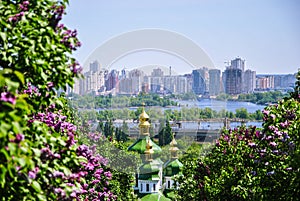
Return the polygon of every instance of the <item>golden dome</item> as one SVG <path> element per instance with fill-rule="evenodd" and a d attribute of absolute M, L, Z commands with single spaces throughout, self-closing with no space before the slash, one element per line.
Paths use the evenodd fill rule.
<path fill-rule="evenodd" d="M 141 122 L 146 121 L 150 120 L 149 119 L 149 117 L 148 114 L 144 111 L 144 107 L 143 110 L 139 117 L 139 119 Z"/>

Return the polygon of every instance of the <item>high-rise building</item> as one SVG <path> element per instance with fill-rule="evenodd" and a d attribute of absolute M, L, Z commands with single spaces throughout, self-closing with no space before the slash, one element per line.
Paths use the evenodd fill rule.
<path fill-rule="evenodd" d="M 142 91 L 142 84 L 144 81 L 144 72 L 138 69 L 135 69 L 129 72 L 129 77 L 132 81 L 132 87 L 131 85 L 132 91 L 135 94 L 137 94 Z"/>
<path fill-rule="evenodd" d="M 176 91 L 176 78 L 178 77 L 174 76 L 164 76 L 163 79 L 164 91 L 168 93 L 175 93 Z"/>
<path fill-rule="evenodd" d="M 100 69 L 100 65 L 98 61 L 96 60 L 90 63 L 90 71 L 95 72 L 99 71 Z"/>
<path fill-rule="evenodd" d="M 150 77 L 148 77 L 148 82 L 150 86 L 150 91 L 153 93 L 162 92 L 164 87 L 164 81 L 163 77 L 164 73 L 163 72 L 160 68 L 155 68 L 157 69 L 153 69 L 153 70 Z"/>
<path fill-rule="evenodd" d="M 256 82 L 256 89 L 259 90 L 265 90 L 274 89 L 274 76 L 272 75 L 259 75 L 258 77 L 257 75 Z"/>
<path fill-rule="evenodd" d="M 232 60 L 231 61 L 231 68 L 234 68 L 242 70 L 243 73 L 245 69 L 245 60 L 240 59 L 242 58 L 237 57 L 236 59 Z"/>
<path fill-rule="evenodd" d="M 231 60 L 230 65 L 231 66 L 227 66 L 225 72 L 224 70 L 223 76 L 222 78 L 225 91 L 225 93 L 235 95 L 242 93 L 244 90 L 245 85 L 244 82 L 244 77 L 245 61 L 238 57 L 233 60 Z"/>
<path fill-rule="evenodd" d="M 163 71 L 159 68 L 156 68 L 155 70 L 154 68 L 151 74 L 152 77 L 163 77 L 164 75 Z"/>
<path fill-rule="evenodd" d="M 234 95 L 242 93 L 242 81 L 243 73 L 241 69 L 228 67 L 225 71 L 223 75 L 224 75 L 224 81 L 225 89 L 225 93 Z"/>
<path fill-rule="evenodd" d="M 177 75 L 176 84 L 176 93 L 179 94 L 187 93 L 188 91 L 188 78 L 185 76 L 179 75 L 178 77 Z"/>
<path fill-rule="evenodd" d="M 122 94 L 132 94 L 132 79 L 128 78 L 124 78 L 120 80 L 119 83 L 119 93 Z"/>
<path fill-rule="evenodd" d="M 119 74 L 117 70 L 113 70 L 106 75 L 105 83 L 106 91 L 111 91 L 113 89 L 117 88 L 118 84 L 118 74 Z M 118 89 L 115 90 L 118 91 Z"/>
<path fill-rule="evenodd" d="M 219 95 L 220 93 L 221 75 L 221 71 L 217 69 L 210 69 L 209 72 L 209 94 L 213 96 Z"/>
<path fill-rule="evenodd" d="M 207 93 L 207 84 L 208 72 L 207 74 L 208 69 L 207 68 L 203 68 L 201 69 L 197 69 L 192 71 L 192 77 L 193 81 L 192 88 L 194 93 L 199 95 L 200 94 L 204 95 L 206 91 Z"/>
<path fill-rule="evenodd" d="M 243 85 L 244 83 L 243 91 L 246 93 L 250 93 L 254 92 L 254 90 L 256 87 L 256 73 L 255 71 L 247 70 L 244 73 L 244 78 Z"/>

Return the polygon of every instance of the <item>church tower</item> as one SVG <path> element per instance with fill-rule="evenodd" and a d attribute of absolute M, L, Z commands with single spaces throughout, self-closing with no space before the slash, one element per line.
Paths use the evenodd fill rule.
<path fill-rule="evenodd" d="M 178 152 L 179 150 L 177 146 L 177 143 L 173 134 L 173 140 L 171 141 L 169 150 L 170 152 L 170 157 L 169 161 L 165 163 L 164 168 L 164 177 L 165 181 L 166 189 L 172 189 L 177 188 L 176 184 L 174 182 L 174 176 L 177 175 L 182 174 L 182 172 L 183 164 L 179 161 L 178 156 Z"/>

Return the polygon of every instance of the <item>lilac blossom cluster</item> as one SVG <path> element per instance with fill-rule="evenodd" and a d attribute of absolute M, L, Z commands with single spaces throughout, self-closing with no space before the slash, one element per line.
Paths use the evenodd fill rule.
<path fill-rule="evenodd" d="M 2 92 L 0 97 L 0 101 L 7 102 L 13 105 L 17 104 L 16 103 L 16 98 L 12 93 L 8 92 Z"/>
<path fill-rule="evenodd" d="M 66 147 L 69 147 L 73 145 L 77 142 L 75 139 L 76 126 L 69 122 L 65 121 L 67 117 L 60 114 L 57 114 L 52 112 L 48 112 L 44 113 L 41 112 L 33 116 L 33 118 L 28 122 L 39 121 L 44 122 L 47 126 L 51 127 L 57 132 L 66 133 L 68 137 L 68 139 L 66 142 Z"/>
<path fill-rule="evenodd" d="M 276 172 L 283 171 L 291 171 L 294 169 L 291 167 L 287 167 L 284 165 L 281 167 L 275 167 L 271 165 L 275 161 L 279 160 L 283 164 L 288 155 L 292 154 L 295 148 L 295 144 L 289 134 L 289 129 L 291 125 L 295 124 L 295 110 L 284 110 L 280 112 L 283 114 L 278 114 L 279 109 L 278 105 L 274 105 L 262 111 L 264 118 L 264 129 L 260 130 L 254 127 L 250 128 L 246 128 L 242 127 L 234 129 L 222 134 L 219 140 L 216 140 L 216 146 L 221 148 L 223 155 L 228 154 L 228 146 L 236 146 L 239 144 L 251 148 L 246 151 L 248 155 L 250 160 L 253 160 L 254 164 L 257 164 L 256 169 L 251 171 L 252 175 L 257 175 L 262 164 L 268 170 L 264 173 L 268 176 L 276 175 Z"/>
<path fill-rule="evenodd" d="M 80 145 L 76 150 L 76 155 L 79 157 L 84 157 L 86 161 L 80 163 L 80 167 L 73 170 L 71 174 L 67 175 L 60 171 L 55 171 L 49 176 L 54 179 L 59 178 L 63 180 L 65 184 L 73 189 L 69 196 L 71 199 L 76 198 L 77 200 L 83 196 L 86 200 L 116 200 L 116 196 L 109 190 L 109 184 L 108 180 L 112 180 L 112 175 L 110 171 L 108 171 L 106 167 L 108 160 L 98 154 L 95 154 L 96 146 L 90 147 L 86 145 Z M 33 116 L 29 123 L 36 121 L 44 122 L 47 126 L 52 128 L 54 132 L 65 134 L 68 136 L 65 148 L 69 149 L 74 146 L 77 142 L 75 139 L 76 126 L 66 121 L 67 117 L 58 113 L 49 112 L 50 109 L 44 113 L 40 112 Z M 45 144 L 41 151 L 40 159 L 44 163 L 58 159 L 62 159 L 62 154 L 66 151 L 62 150 L 58 153 L 51 150 L 49 145 Z M 61 197 L 61 199 L 68 199 L 68 194 L 62 187 L 53 187 L 53 192 Z M 29 171 L 28 176 L 30 177 L 36 173 L 33 171 Z M 90 183 L 84 183 L 81 179 L 86 179 Z M 56 108 L 53 103 L 49 108 Z M 78 189 L 75 183 L 80 184 Z"/>
<path fill-rule="evenodd" d="M 56 20 L 58 20 L 58 21 L 62 19 L 62 17 L 65 12 L 65 7 L 62 5 L 54 5 L 51 7 L 52 11 L 51 9 L 51 14 L 55 16 Z"/>
<path fill-rule="evenodd" d="M 9 17 L 8 21 L 11 22 L 15 23 L 16 22 L 21 20 L 21 19 L 25 14 L 25 13 L 28 9 L 29 1 L 23 1 L 20 5 L 19 3 L 19 8 L 20 12 L 10 17 Z"/>
<path fill-rule="evenodd" d="M 74 38 L 76 38 L 77 34 L 77 30 L 73 30 L 73 31 L 68 29 L 62 32 L 62 37 L 63 37 L 60 42 L 64 44 L 64 45 L 68 47 L 72 50 L 76 50 L 77 48 L 81 46 L 81 43 L 78 41 L 77 40 L 75 44 L 74 44 L 71 39 Z"/>
<path fill-rule="evenodd" d="M 75 62 L 71 64 L 70 67 L 70 68 L 74 75 L 75 74 L 76 75 L 81 73 L 83 69 L 82 68 L 78 62 Z"/>
<path fill-rule="evenodd" d="M 38 92 L 38 88 L 34 86 L 29 82 L 26 87 L 27 88 L 23 90 L 24 95 L 25 94 L 27 94 L 31 97 L 35 95 L 38 96 L 42 95 Z"/>

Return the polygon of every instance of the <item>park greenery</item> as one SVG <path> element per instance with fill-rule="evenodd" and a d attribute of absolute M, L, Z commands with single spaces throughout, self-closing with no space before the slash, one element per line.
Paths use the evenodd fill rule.
<path fill-rule="evenodd" d="M 197 108 L 181 108 L 181 110 L 175 110 L 167 109 L 163 110 L 160 108 L 152 107 L 154 108 L 146 108 L 146 112 L 151 116 L 151 120 L 158 121 L 163 118 L 172 121 L 197 121 L 200 119 L 226 118 L 239 118 L 249 120 L 256 120 L 254 121 L 262 120 L 263 116 L 262 111 L 258 110 L 253 113 L 248 113 L 247 109 L 243 108 L 240 108 L 235 111 L 235 113 L 224 110 L 218 111 L 213 110 L 210 108 L 203 108 L 205 109 Z M 131 110 L 127 108 L 122 109 L 102 110 L 98 112 L 94 110 L 88 110 L 90 111 L 85 110 L 79 111 L 83 115 L 88 116 L 92 119 L 96 119 L 100 121 L 105 121 L 108 119 L 114 120 L 118 119 L 127 120 L 137 120 L 139 113 L 140 115 L 141 107 L 136 110 Z"/>
<path fill-rule="evenodd" d="M 180 106 L 177 101 L 181 100 L 192 101 L 197 101 L 197 95 L 191 92 L 182 94 L 173 94 L 161 95 L 153 93 L 144 93 L 142 92 L 137 95 L 133 95 L 129 96 L 123 95 L 112 96 L 111 94 L 107 95 L 100 95 L 96 96 L 92 94 L 87 94 L 81 96 L 77 94 L 69 94 L 68 97 L 72 102 L 73 106 L 77 108 L 88 109 L 93 109 L 101 108 L 105 109 L 120 108 L 138 107 L 144 103 L 148 106 L 158 106 L 162 107 L 171 106 Z M 288 95 L 283 93 L 279 91 L 272 91 L 268 92 L 259 92 L 244 94 L 240 94 L 236 97 L 232 96 L 228 94 L 221 94 L 216 97 L 217 100 L 250 102 L 261 105 L 266 105 L 271 103 L 275 103 Z"/>
<path fill-rule="evenodd" d="M 197 157 L 192 157 L 184 161 L 185 167 L 182 175 L 177 178 L 180 187 L 176 194 L 177 200 L 294 200 L 299 198 L 300 194 L 300 118 L 300 84 L 300 72 L 299 70 L 295 91 L 285 98 L 281 100 L 276 104 L 267 106 L 263 112 L 263 128 L 259 129 L 252 127 L 240 127 L 228 130 L 224 129 L 220 137 L 215 144 L 207 154 L 201 154 Z"/>
<path fill-rule="evenodd" d="M 81 67 L 71 55 L 81 45 L 76 36 L 76 30 L 71 30 L 61 23 L 68 1 L 40 0 L 34 1 L 19 0 L 15 1 L 0 1 L 0 8 L 0 129 L 0 200 L 131 200 L 132 194 L 130 179 L 131 175 L 121 173 L 113 170 L 108 164 L 107 159 L 103 157 L 95 147 L 85 143 L 84 136 L 86 127 L 82 119 L 76 118 L 76 112 L 68 107 L 66 99 L 62 96 L 58 96 L 57 91 L 66 89 L 68 85 L 73 86 L 75 78 L 81 77 Z"/>
<path fill-rule="evenodd" d="M 126 95 L 112 96 L 111 94 L 107 95 L 103 95 L 95 96 L 91 94 L 80 96 L 76 94 L 71 94 L 68 96 L 71 101 L 72 99 L 72 103 L 74 107 L 79 108 L 89 109 L 98 108 L 103 108 L 108 109 L 113 108 L 136 107 L 141 106 L 143 102 L 144 103 L 148 106 L 159 106 L 163 107 L 170 106 L 176 106 L 177 104 L 176 102 L 171 100 L 172 96 L 168 95 L 163 97 L 157 94 L 151 94 L 153 93 L 147 94 L 142 92 L 135 96 L 124 96 Z"/>
<path fill-rule="evenodd" d="M 133 174 L 141 162 L 137 154 L 127 152 L 127 147 L 133 141 L 127 135 L 128 126 L 125 121 L 121 127 L 114 127 L 112 121 L 117 117 L 124 115 L 129 118 L 137 120 L 142 108 L 133 111 L 124 109 L 120 115 L 117 110 L 89 111 L 80 111 L 73 109 L 79 106 L 72 101 L 66 101 L 76 97 L 66 97 L 57 93 L 74 84 L 74 79 L 81 77 L 81 67 L 71 55 L 80 45 L 76 30 L 71 30 L 61 23 L 68 1 L 64 0 L 33 0 L 0 1 L 0 178 L 0 200 L 125 200 L 137 200 L 132 188 L 134 180 Z M 252 118 L 263 119 L 263 128 L 245 127 L 223 130 L 219 139 L 212 145 L 189 144 L 189 139 L 178 139 L 178 146 L 181 150 L 180 158 L 185 166 L 182 174 L 176 178 L 180 188 L 174 194 L 176 200 L 297 200 L 300 195 L 300 72 L 298 72 L 295 91 L 275 104 L 267 106 L 261 115 L 258 111 Z M 166 117 L 161 123 L 161 131 L 156 141 L 163 146 L 163 152 L 161 156 L 165 161 L 168 157 L 168 144 L 172 136 L 168 120 L 190 120 L 204 118 L 229 117 L 249 118 L 253 115 L 242 109 L 232 113 L 224 111 L 218 113 L 210 109 L 184 108 L 180 111 L 174 110 L 160 111 L 149 107 L 148 115 L 160 119 Z M 99 98 L 98 105 L 91 105 L 91 109 L 112 105 L 123 106 L 129 103 L 130 106 L 139 106 L 143 102 L 150 106 L 157 105 L 161 106 L 176 105 L 171 100 L 152 95 L 142 94 L 130 100 L 126 99 L 113 102 L 110 96 Z M 93 121 L 99 122 L 95 128 Z"/>

